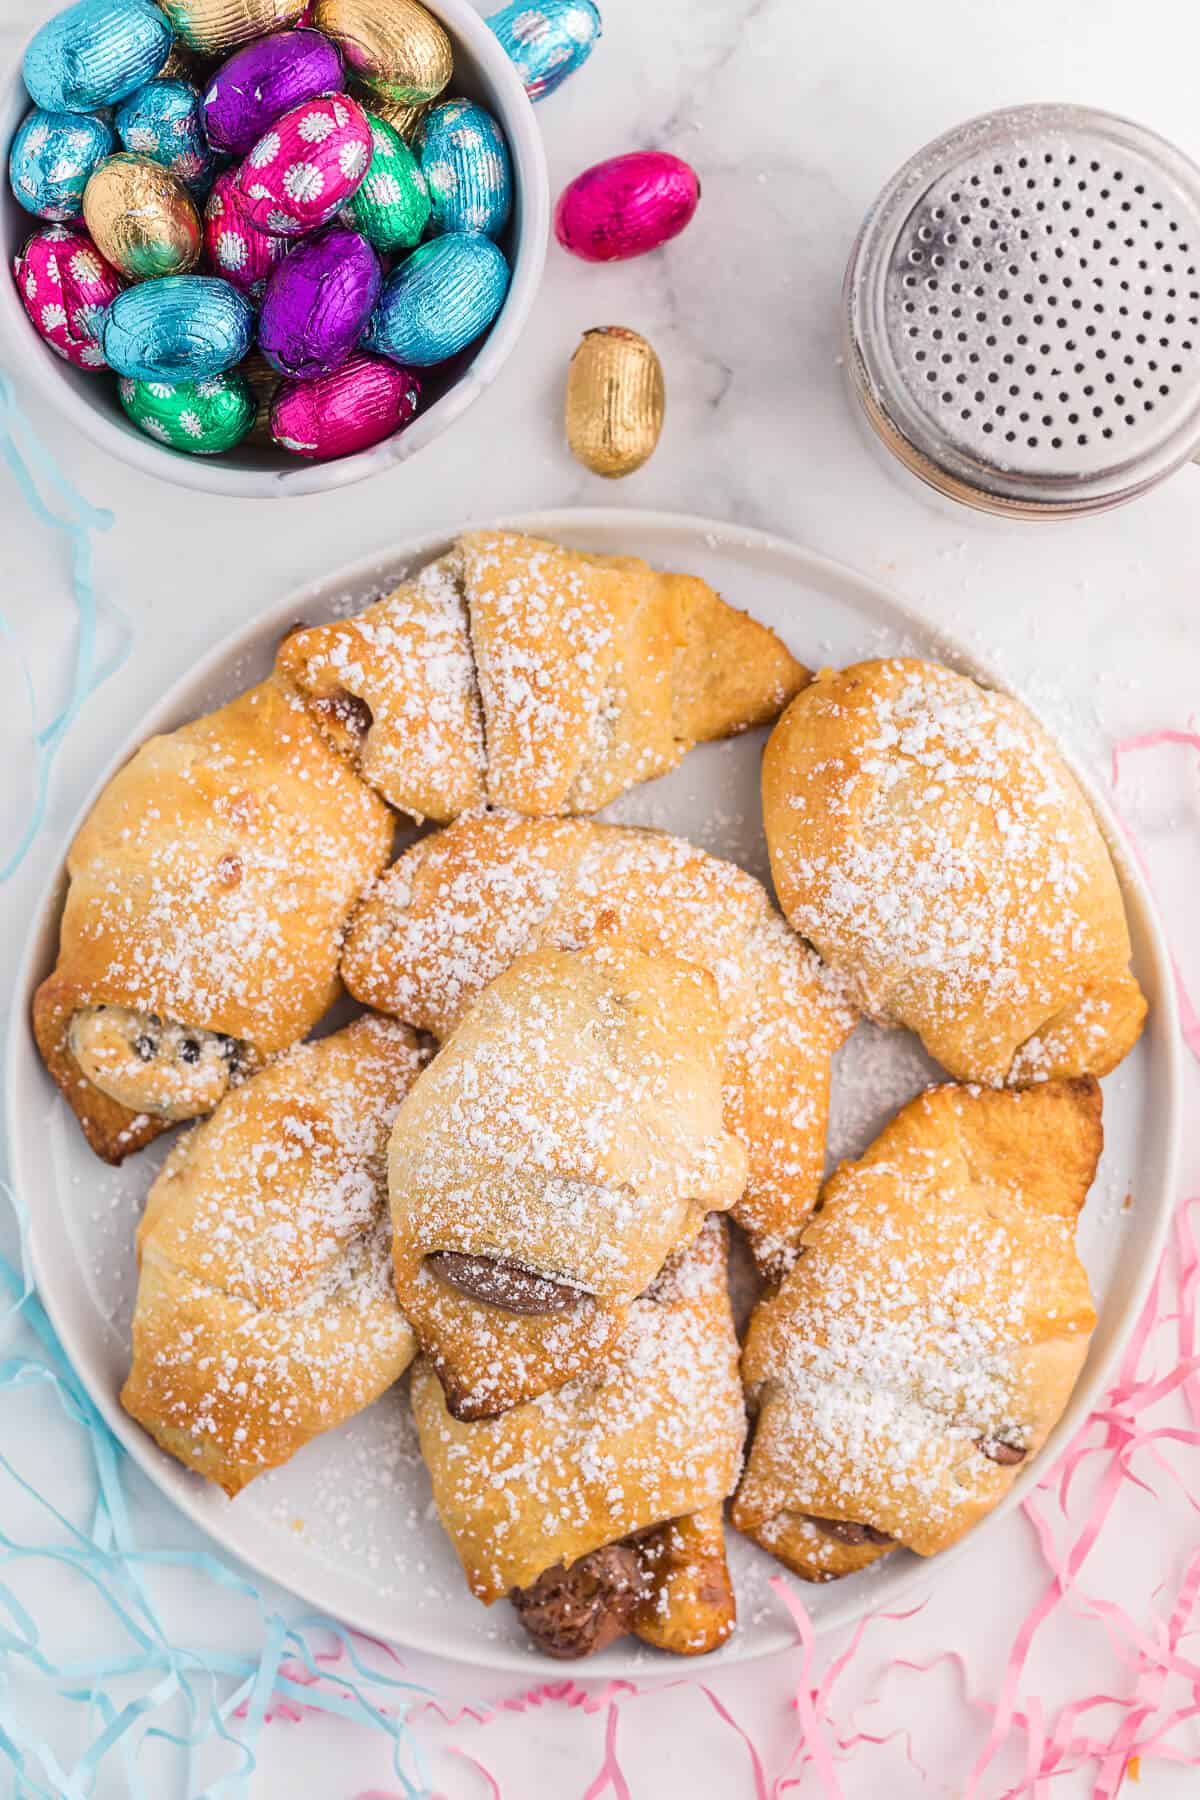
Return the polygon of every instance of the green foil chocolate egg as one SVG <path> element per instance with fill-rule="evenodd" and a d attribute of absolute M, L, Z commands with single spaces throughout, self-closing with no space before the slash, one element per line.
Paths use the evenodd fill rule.
<path fill-rule="evenodd" d="M 424 176 L 410 148 L 393 126 L 375 113 L 367 111 L 373 147 L 368 172 L 346 209 L 355 227 L 380 251 L 385 253 L 412 249 L 418 244 L 431 214 L 431 202 Z"/>
<path fill-rule="evenodd" d="M 250 430 L 256 418 L 257 404 L 248 382 L 235 370 L 210 377 L 178 384 L 122 378 L 118 384 L 121 403 L 128 417 L 145 433 L 167 447 L 192 454 L 213 455 L 233 448 Z"/>

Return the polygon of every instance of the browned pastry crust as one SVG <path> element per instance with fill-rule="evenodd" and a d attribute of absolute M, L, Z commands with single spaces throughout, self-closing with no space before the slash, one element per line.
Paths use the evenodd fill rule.
<path fill-rule="evenodd" d="M 744 1424 L 736 1339 L 727 1295 L 723 1226 L 714 1218 L 691 1244 L 675 1253 L 650 1291 L 631 1305 L 627 1326 L 606 1358 L 572 1382 L 493 1419 L 468 1423 L 453 1419 L 431 1363 L 419 1359 L 413 1373 L 412 1402 L 438 1511 L 474 1593 L 487 1604 L 515 1592 L 541 1646 L 554 1654 L 586 1654 L 625 1629 L 678 1654 L 700 1654 L 722 1643 L 734 1626 L 735 1604 L 724 1552 L 722 1504 L 737 1478 Z M 588 1558 L 609 1551 L 601 1565 L 588 1567 Z"/>
<path fill-rule="evenodd" d="M 224 1098 L 212 1116 L 178 1141 L 151 1190 L 138 1235 L 139 1285 L 133 1328 L 133 1363 L 121 1396 L 123 1405 L 170 1453 L 233 1495 L 253 1477 L 284 1462 L 309 1439 L 351 1417 L 387 1389 L 412 1359 L 416 1342 L 399 1309 L 391 1282 L 385 1182 L 386 1147 L 392 1121 L 423 1060 L 413 1033 L 390 1021 L 367 1017 L 328 1037 L 297 1047 Z"/>
<path fill-rule="evenodd" d="M 716 979 L 726 1025 L 725 1122 L 747 1151 L 749 1180 L 733 1214 L 750 1238 L 760 1270 L 775 1279 L 785 1271 L 818 1191 L 824 1164 L 831 1057 L 851 1030 L 855 1015 L 835 982 L 774 911 L 762 886 L 742 870 L 668 834 L 576 820 L 526 819 L 512 814 L 477 812 L 412 845 L 372 889 L 352 919 L 342 963 L 342 977 L 356 998 L 445 1039 L 476 995 L 518 956 L 543 946 L 579 946 L 615 932 L 650 955 L 678 957 L 708 969 Z"/>
<path fill-rule="evenodd" d="M 857 1001 L 870 1016 L 916 1030 L 931 1055 L 958 1079 L 1002 1083 L 1109 1072 L 1136 1042 L 1147 1008 L 1129 966 L 1131 949 L 1121 896 L 1109 851 L 1088 802 L 1045 732 L 1017 702 L 934 663 L 894 658 L 821 673 L 792 703 L 769 740 L 763 764 L 763 809 L 776 889 L 791 924 L 851 980 Z"/>
<path fill-rule="evenodd" d="M 642 1575 L 642 1595 L 631 1625 L 635 1635 L 653 1646 L 680 1655 L 706 1654 L 727 1640 L 736 1624 L 736 1603 L 725 1551 L 723 1507 L 714 1504 L 672 1520 L 639 1538 L 636 1544 Z"/>
<path fill-rule="evenodd" d="M 777 1293 L 758 1304 L 743 1353 L 743 1377 L 758 1424 L 733 1510 L 733 1523 L 807 1579 L 823 1581 L 865 1566 L 899 1543 L 927 1557 L 953 1544 L 1003 1497 L 1022 1463 L 1036 1455 L 1066 1406 L 1084 1360 L 1095 1320 L 1085 1272 L 1075 1250 L 1075 1226 L 1102 1148 L 1101 1095 L 1093 1077 L 1020 1089 L 932 1088 L 904 1107 L 862 1158 L 837 1168 L 804 1235 L 800 1257 Z"/>
<path fill-rule="evenodd" d="M 301 1038 L 337 997 L 341 931 L 354 900 L 386 859 L 393 837 L 393 816 L 328 747 L 300 704 L 272 680 L 251 689 L 217 711 L 146 743 L 109 782 L 71 845 L 57 965 L 35 994 L 33 1024 L 40 1052 L 97 1154 L 114 1163 L 166 1130 L 171 1119 L 124 1106 L 84 1076 L 68 1039 L 73 1016 L 95 1005 L 122 1008 L 224 1036 L 243 1045 L 251 1063 L 268 1058 Z"/>
<path fill-rule="evenodd" d="M 727 604 L 697 578 L 656 572 L 637 559 L 588 556 L 514 532 L 468 532 L 442 557 L 358 616 L 291 634 L 280 647 L 277 666 L 302 691 L 330 740 L 392 804 L 415 816 L 444 822 L 485 801 L 531 815 L 594 812 L 628 787 L 673 768 L 693 744 L 771 721 L 809 677 L 773 632 Z"/>
<path fill-rule="evenodd" d="M 601 1357 L 623 1325 L 630 1302 L 652 1282 L 672 1250 L 695 1235 L 708 1211 L 728 1209 L 745 1187 L 745 1150 L 722 1126 L 723 1021 L 712 976 L 695 965 L 647 955 L 615 940 L 577 951 L 543 950 L 517 960 L 480 994 L 402 1106 L 392 1134 L 388 1163 L 397 1290 L 402 1306 L 461 1419 L 493 1415 L 564 1383 Z M 579 1291 L 577 1305 L 536 1314 L 470 1295 L 435 1272 L 427 1259 L 446 1250 L 464 1258 L 500 1259 Z"/>

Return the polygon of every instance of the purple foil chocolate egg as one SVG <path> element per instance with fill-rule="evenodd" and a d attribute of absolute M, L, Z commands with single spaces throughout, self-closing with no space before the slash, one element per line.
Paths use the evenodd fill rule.
<path fill-rule="evenodd" d="M 680 233 L 693 218 L 700 198 L 700 183 L 694 171 L 685 161 L 666 152 L 634 152 L 596 164 L 578 175 L 561 194 L 555 213 L 555 233 L 563 247 L 587 261 L 621 260 L 647 253 Z"/>
<path fill-rule="evenodd" d="M 343 87 L 341 60 L 336 47 L 320 32 L 310 29 L 295 29 L 268 35 L 234 53 L 209 79 L 202 100 L 202 119 L 211 145 L 217 149 L 243 156 L 278 118 L 306 100 Z"/>
<path fill-rule="evenodd" d="M 421 383 L 412 371 L 383 358 L 360 352 L 329 374 L 310 380 L 283 381 L 270 406 L 271 436 L 280 447 L 305 458 L 326 460 L 359 452 L 387 438 L 407 424 L 417 412 Z"/>
<path fill-rule="evenodd" d="M 301 243 L 270 273 L 262 303 L 257 342 L 265 358 L 285 377 L 309 380 L 338 368 L 353 351 L 378 299 L 382 277 L 378 256 L 364 237 L 352 229 L 334 224 Z"/>

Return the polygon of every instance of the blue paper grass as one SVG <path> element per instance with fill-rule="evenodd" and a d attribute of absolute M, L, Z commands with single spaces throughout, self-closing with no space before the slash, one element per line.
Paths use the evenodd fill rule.
<path fill-rule="evenodd" d="M 97 1486 L 88 1530 L 80 1530 L 50 1496 L 29 1484 L 7 1453 L 0 1452 L 0 1470 L 35 1501 L 67 1543 L 21 1544 L 0 1528 L 0 1763 L 12 1767 L 17 1800 L 87 1800 L 108 1757 L 120 1756 L 129 1800 L 158 1800 L 140 1771 L 140 1752 L 153 1739 L 177 1747 L 191 1797 L 193 1753 L 216 1738 L 228 1745 L 235 1767 L 203 1790 L 204 1800 L 228 1800 L 247 1795 L 257 1761 L 255 1752 L 271 1699 L 287 1700 L 373 1727 L 392 1739 L 392 1767 L 408 1800 L 423 1800 L 429 1791 L 420 1751 L 406 1724 L 408 1706 L 432 1691 L 368 1666 L 347 1630 L 332 1619 L 310 1614 L 290 1624 L 264 1604 L 254 1583 L 211 1552 L 140 1549 L 132 1529 L 122 1481 L 124 1455 L 68 1362 L 38 1299 L 29 1273 L 24 1207 L 5 1185 L 2 1191 L 17 1215 L 21 1245 L 20 1269 L 0 1256 L 0 1289 L 8 1300 L 0 1321 L 6 1342 L 22 1326 L 35 1347 L 0 1360 L 0 1398 L 31 1382 L 48 1384 L 66 1418 L 85 1436 Z M 2 1577 L 7 1566 L 29 1560 L 58 1562 L 91 1586 L 105 1604 L 122 1639 L 111 1656 L 57 1661 L 46 1655 L 39 1626 Z M 155 1566 L 185 1567 L 256 1603 L 263 1627 L 258 1654 L 231 1655 L 173 1641 L 155 1605 L 148 1577 Z M 95 1729 L 86 1750 L 69 1768 L 62 1765 L 52 1745 L 31 1735 L 10 1703 L 14 1663 L 52 1682 L 62 1700 L 84 1706 Z M 313 1642 L 317 1633 L 332 1639 L 342 1653 L 330 1688 Z M 105 1683 L 143 1676 L 144 1691 L 120 1707 L 106 1694 Z M 156 1722 L 165 1707 L 181 1704 L 188 1725 L 180 1732 Z M 295 1680 L 280 1668 L 289 1659 L 303 1666 L 314 1685 Z"/>
<path fill-rule="evenodd" d="M 0 1192 L 15 1211 L 19 1235 L 18 1264 L 0 1257 L 0 1402 L 33 1384 L 45 1385 L 85 1444 L 95 1484 L 87 1530 L 23 1475 L 13 1459 L 15 1431 L 0 1424 L 0 1473 L 34 1501 L 58 1542 L 21 1543 L 0 1527 L 0 1768 L 12 1770 L 14 1800 L 86 1800 L 117 1767 L 128 1800 L 161 1800 L 161 1782 L 146 1777 L 143 1750 L 167 1744 L 178 1750 L 183 1791 L 194 1800 L 236 1800 L 247 1795 L 270 1702 L 288 1701 L 370 1726 L 392 1740 L 392 1768 L 408 1800 L 426 1800 L 429 1790 L 421 1755 L 406 1722 L 408 1707 L 431 1691 L 374 1669 L 364 1661 L 351 1635 L 335 1621 L 311 1614 L 289 1624 L 265 1602 L 253 1582 L 210 1552 L 142 1549 L 136 1541 L 123 1486 L 124 1454 L 73 1370 L 35 1292 L 28 1253 L 26 1212 L 20 1198 L 0 1181 Z M 113 515 L 93 507 L 62 472 L 17 405 L 10 381 L 0 370 L 0 451 L 33 515 L 68 538 L 78 629 L 68 698 L 56 716 L 41 724 L 29 665 L 22 659 L 32 719 L 36 779 L 33 809 L 19 841 L 0 871 L 0 881 L 15 873 L 41 826 L 54 754 L 88 698 L 128 654 L 128 639 L 104 664 L 96 649 L 100 612 L 92 574 L 92 532 L 109 528 Z M 4 1579 L 6 1569 L 29 1562 L 61 1564 L 102 1600 L 120 1638 L 111 1655 L 54 1660 L 36 1620 Z M 189 1569 L 256 1605 L 262 1630 L 258 1652 L 228 1654 L 173 1640 L 156 1606 L 150 1577 L 156 1567 Z M 88 1747 L 69 1765 L 22 1720 L 14 1692 L 16 1674 L 51 1682 L 64 1709 L 79 1707 L 87 1720 Z M 215 1743 L 227 1746 L 232 1769 L 196 1793 L 193 1778 L 195 1752 Z M 335 1675 L 324 1669 L 315 1641 L 322 1636 L 339 1650 Z M 141 1683 L 136 1697 L 117 1704 L 108 1684 Z M 300 1664 L 314 1685 L 290 1677 L 286 1663 Z M 171 1729 L 162 1721 L 183 1712 L 185 1729 Z M 0 614 L 0 632 L 13 639 L 11 623 Z"/>
<path fill-rule="evenodd" d="M 45 723 L 39 723 L 39 706 L 29 666 L 9 619 L 0 610 L 0 633 L 12 643 L 23 670 L 31 721 L 34 757 L 34 795 L 30 814 L 13 850 L 0 867 L 0 882 L 14 875 L 38 832 L 45 813 L 50 772 L 59 745 L 90 695 L 122 665 L 129 651 L 129 635 L 122 615 L 110 603 L 105 609 L 122 627 L 122 643 L 110 659 L 100 663 L 97 639 L 102 608 L 93 582 L 92 533 L 111 528 L 113 515 L 88 503 L 39 439 L 18 404 L 9 377 L 0 370 L 0 455 L 14 476 L 26 504 L 37 519 L 67 537 L 71 552 L 71 586 L 78 619 L 76 642 L 68 696 L 60 712 Z"/>

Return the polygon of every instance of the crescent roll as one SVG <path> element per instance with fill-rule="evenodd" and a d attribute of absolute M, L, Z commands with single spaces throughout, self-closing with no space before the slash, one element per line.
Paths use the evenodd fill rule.
<path fill-rule="evenodd" d="M 177 1142 L 151 1190 L 138 1234 L 139 1282 L 133 1328 L 133 1363 L 121 1396 L 123 1406 L 169 1453 L 234 1495 L 253 1477 L 288 1460 L 305 1442 L 356 1414 L 390 1386 L 412 1359 L 416 1344 L 391 1288 L 385 1149 L 393 1120 L 423 1061 L 414 1034 L 390 1021 L 365 1017 L 331 1036 L 297 1047 L 224 1097 L 212 1115 Z"/>
<path fill-rule="evenodd" d="M 722 1504 L 738 1478 L 745 1420 L 725 1271 L 724 1228 L 714 1217 L 688 1246 L 674 1253 L 652 1287 L 630 1307 L 627 1323 L 604 1360 L 572 1382 L 493 1419 L 465 1423 L 452 1417 L 432 1364 L 421 1358 L 412 1375 L 413 1408 L 441 1522 L 454 1544 L 472 1592 L 488 1606 L 508 1593 L 540 1650 L 561 1658 L 587 1655 L 627 1630 L 664 1649 L 692 1655 L 716 1648 L 734 1628 L 735 1603 L 725 1556 Z"/>
<path fill-rule="evenodd" d="M 1109 1072 L 1137 1042 L 1147 1006 L 1128 965 L 1132 949 L 1112 859 L 1090 806 L 1047 734 L 1016 701 L 934 663 L 895 658 L 822 673 L 792 704 L 770 737 L 763 764 L 763 807 L 775 885 L 786 916 L 828 962 L 848 975 L 861 1008 L 880 1022 L 904 1024 L 918 1033 L 930 1055 L 958 1079 L 994 1084 Z"/>
<path fill-rule="evenodd" d="M 785 1271 L 819 1188 L 824 1163 L 831 1057 L 851 1030 L 855 1015 L 827 971 L 775 913 L 762 886 L 743 870 L 667 834 L 577 820 L 530 820 L 511 814 L 476 812 L 411 846 L 372 889 L 352 919 L 342 960 L 342 978 L 356 998 L 445 1039 L 482 988 L 518 956 L 543 946 L 575 947 L 614 932 L 649 954 L 682 958 L 710 970 L 716 981 L 726 1027 L 725 1122 L 747 1151 L 749 1179 L 733 1215 L 747 1232 L 761 1271 L 773 1279 Z"/>
<path fill-rule="evenodd" d="M 926 1557 L 956 1542 L 1005 1495 L 1022 1463 L 1038 1452 L 1071 1397 L 1095 1322 L 1087 1276 L 1075 1250 L 1075 1226 L 1102 1151 L 1101 1094 L 1093 1077 L 1012 1090 L 933 1087 L 904 1107 L 860 1160 L 840 1165 L 825 1185 L 820 1209 L 805 1231 L 799 1259 L 775 1295 L 760 1302 L 752 1317 L 743 1354 L 743 1377 L 757 1425 L 732 1514 L 735 1525 L 808 1580 L 826 1580 L 866 1565 L 901 1544 Z"/>
<path fill-rule="evenodd" d="M 98 1155 L 113 1163 L 149 1142 L 173 1122 L 210 1112 L 235 1078 L 302 1038 L 337 996 L 342 928 L 356 898 L 386 860 L 393 838 L 393 815 L 328 747 L 299 702 L 269 680 L 210 714 L 146 743 L 105 787 L 71 846 L 57 965 L 34 996 L 33 1024 L 41 1055 Z"/>
<path fill-rule="evenodd" d="M 694 744 L 772 721 L 808 676 L 772 631 L 729 606 L 699 578 L 656 572 L 637 559 L 588 556 L 515 532 L 483 531 L 463 535 L 449 552 L 357 617 L 295 632 L 280 646 L 277 667 L 298 687 L 330 741 L 395 806 L 417 818 L 444 822 L 485 801 L 530 815 L 594 812 L 630 786 L 672 769 Z"/>
<path fill-rule="evenodd" d="M 496 1415 L 574 1377 L 603 1357 L 625 1324 L 630 1302 L 652 1283 L 670 1252 L 696 1235 L 708 1211 L 729 1209 L 745 1188 L 746 1152 L 722 1124 L 724 1029 L 713 976 L 699 967 L 611 942 L 574 952 L 546 949 L 518 959 L 480 994 L 400 1108 L 389 1145 L 389 1173 L 396 1288 L 403 1309 L 446 1389 L 450 1408 L 460 1419 Z"/>

